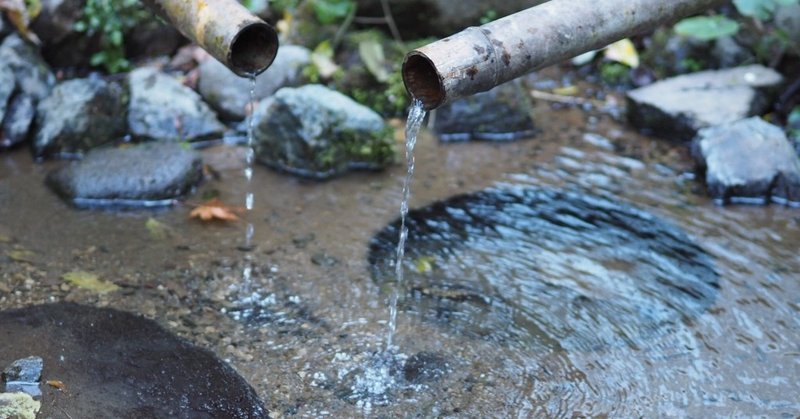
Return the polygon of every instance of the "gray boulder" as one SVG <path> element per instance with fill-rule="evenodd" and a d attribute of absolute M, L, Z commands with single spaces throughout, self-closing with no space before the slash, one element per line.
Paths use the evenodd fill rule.
<path fill-rule="evenodd" d="M 19 93 L 12 99 L 7 108 L 5 118 L 0 126 L 0 147 L 11 147 L 22 142 L 27 138 L 36 114 L 36 109 L 35 102 L 32 96 L 24 93 Z"/>
<path fill-rule="evenodd" d="M 196 92 L 182 84 L 174 78 L 151 68 L 140 68 L 129 73 L 130 99 L 128 113 L 128 124 L 130 132 L 136 138 L 172 141 L 192 141 L 221 136 L 225 128 L 217 119 L 215 114 Z"/>
<path fill-rule="evenodd" d="M 442 141 L 484 140 L 495 141 L 511 140 L 532 136 L 534 131 L 532 119 L 532 102 L 527 92 L 517 80 L 496 87 L 489 91 L 470 96 L 446 105 L 438 109 L 433 129 Z"/>
<path fill-rule="evenodd" d="M 110 83 L 98 78 L 70 80 L 60 83 L 53 89 L 52 94 L 38 104 L 36 120 L 37 129 L 33 145 L 35 154 L 39 156 L 52 153 L 73 153 L 85 151 L 124 135 L 126 126 L 125 117 L 126 107 L 123 89 L 115 83 Z"/>
<path fill-rule="evenodd" d="M 700 169 L 705 171 L 706 182 L 709 193 L 717 202 L 766 203 L 773 201 L 784 203 L 800 203 L 800 158 L 780 128 L 768 123 L 757 117 L 753 117 L 719 126 L 701 129 L 692 144 L 692 153 Z"/>
<path fill-rule="evenodd" d="M 0 64 L 0 122 L 3 121 L 5 113 L 15 87 L 15 78 L 14 73 L 9 66 Z"/>
<path fill-rule="evenodd" d="M 298 88 L 283 88 L 259 104 L 254 113 L 254 135 L 256 154 L 259 161 L 269 166 L 298 175 L 320 179 L 328 178 L 352 169 L 382 169 L 394 160 L 394 142 L 392 132 L 377 113 L 342 94 L 320 85 L 308 85 Z"/>
<path fill-rule="evenodd" d="M 251 80 L 236 75 L 215 59 L 209 59 L 199 66 L 199 72 L 198 91 L 209 104 L 225 118 L 233 120 L 243 120 L 246 115 L 245 108 L 250 99 Z M 295 85 L 298 81 L 303 67 L 310 63 L 310 51 L 304 47 L 291 45 L 280 46 L 274 62 L 268 69 L 256 77 L 254 96 L 257 101 L 269 96 L 282 87 Z"/>
<path fill-rule="evenodd" d="M 55 82 L 55 78 L 47 65 L 41 57 L 36 47 L 24 40 L 18 34 L 12 34 L 5 38 L 0 46 L 0 66 L 7 66 L 14 72 L 17 89 L 25 93 L 32 95 L 35 100 L 41 100 L 48 96 Z"/>
<path fill-rule="evenodd" d="M 658 136 L 680 141 L 687 141 L 693 139 L 699 129 L 732 122 L 762 113 L 766 110 L 783 79 L 781 75 L 773 70 L 760 65 L 753 65 L 721 70 L 705 71 L 675 77 L 663 80 L 648 86 L 633 90 L 627 93 L 628 109 L 628 118 L 637 127 Z"/>
<path fill-rule="evenodd" d="M 90 151 L 82 161 L 75 162 L 50 172 L 46 179 L 47 184 L 63 198 L 78 206 L 146 206 L 169 205 L 173 203 L 174 199 L 191 191 L 202 178 L 202 159 L 195 151 L 188 150 L 176 143 L 146 143 L 134 147 L 97 149 Z"/>

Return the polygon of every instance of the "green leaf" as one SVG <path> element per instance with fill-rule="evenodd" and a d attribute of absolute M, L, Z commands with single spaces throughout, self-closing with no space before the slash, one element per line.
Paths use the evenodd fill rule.
<path fill-rule="evenodd" d="M 732 20 L 723 16 L 717 15 L 715 16 L 702 16 L 689 18 L 679 21 L 674 27 L 675 32 L 681 35 L 695 38 L 700 40 L 707 41 L 714 40 L 722 37 L 736 34 L 739 29 L 739 24 Z"/>
<path fill-rule="evenodd" d="M 355 3 L 351 0 L 312 0 L 312 6 L 318 21 L 323 24 L 330 24 L 347 16 L 351 9 L 351 7 L 355 7 Z"/>
<path fill-rule="evenodd" d="M 739 13 L 745 16 L 753 17 L 760 20 L 764 20 L 769 19 L 776 6 L 775 2 L 772 0 L 732 0 Z"/>
<path fill-rule="evenodd" d="M 75 271 L 64 274 L 62 278 L 66 281 L 75 286 L 99 293 L 104 293 L 114 291 L 119 288 L 116 284 L 102 280 L 95 274 L 82 271 Z"/>
<path fill-rule="evenodd" d="M 379 42 L 372 40 L 366 40 L 358 43 L 359 54 L 361 59 L 369 71 L 375 78 L 378 81 L 383 83 L 387 81 L 389 77 L 389 73 L 386 67 L 386 61 L 383 47 Z"/>

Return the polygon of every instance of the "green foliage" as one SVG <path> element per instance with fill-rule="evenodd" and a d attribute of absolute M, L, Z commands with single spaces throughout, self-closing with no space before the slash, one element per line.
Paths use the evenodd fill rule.
<path fill-rule="evenodd" d="M 88 36 L 99 36 L 101 50 L 92 55 L 90 63 L 94 66 L 103 66 L 110 74 L 130 69 L 130 64 L 125 55 L 124 37 L 126 32 L 134 28 L 140 23 L 153 16 L 136 0 L 87 0 L 82 18 L 75 25 L 75 30 L 84 33 Z"/>
<path fill-rule="evenodd" d="M 789 114 L 787 118 L 787 132 L 789 136 L 794 138 L 796 141 L 800 141 L 800 106 L 795 106 Z"/>
<path fill-rule="evenodd" d="M 755 18 L 762 21 L 771 19 L 776 9 L 780 6 L 792 5 L 797 3 L 797 0 L 733 0 L 734 4 L 741 15 Z"/>
<path fill-rule="evenodd" d="M 316 17 L 319 22 L 323 24 L 332 24 L 345 18 L 351 11 L 355 11 L 356 7 L 355 0 L 310 0 Z"/>
<path fill-rule="evenodd" d="M 498 15 L 498 13 L 493 9 L 489 9 L 481 16 L 480 21 L 480 25 L 484 25 L 497 19 Z"/>
<path fill-rule="evenodd" d="M 625 83 L 629 77 L 630 69 L 629 67 L 621 63 L 608 61 L 609 62 L 603 62 L 600 66 L 600 74 L 603 81 L 609 84 L 615 85 Z"/>
<path fill-rule="evenodd" d="M 696 38 L 704 41 L 708 41 L 736 34 L 739 29 L 739 25 L 736 21 L 720 15 L 714 16 L 701 16 L 689 18 L 682 20 L 675 25 L 674 29 L 677 34 Z"/>

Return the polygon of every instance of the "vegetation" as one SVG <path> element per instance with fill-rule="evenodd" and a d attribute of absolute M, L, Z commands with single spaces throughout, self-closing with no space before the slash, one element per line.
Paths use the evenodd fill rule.
<path fill-rule="evenodd" d="M 145 20 L 152 18 L 152 14 L 145 8 L 143 8 L 138 0 L 87 0 L 84 7 L 84 13 L 81 19 L 75 24 L 75 30 L 84 33 L 88 36 L 98 36 L 100 44 L 100 50 L 92 55 L 90 63 L 94 66 L 102 66 L 110 73 L 116 73 L 130 69 L 130 64 L 125 55 L 125 49 L 124 38 L 126 33 Z"/>

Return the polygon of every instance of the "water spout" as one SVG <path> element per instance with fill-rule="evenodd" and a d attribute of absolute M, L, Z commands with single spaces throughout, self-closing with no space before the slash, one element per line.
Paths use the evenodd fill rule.
<path fill-rule="evenodd" d="M 406 88 L 412 96 L 420 99 L 428 111 L 459 98 L 484 91 L 525 74 L 633 35 L 652 30 L 657 26 L 697 13 L 723 3 L 721 0 L 674 0 L 667 2 L 656 0 L 553 0 L 478 27 L 471 27 L 461 32 L 412 51 L 405 58 L 402 73 Z"/>
<path fill-rule="evenodd" d="M 251 13 L 236 0 L 141 0 L 145 4 L 176 27 L 182 34 L 195 42 L 235 73 L 244 77 L 261 73 L 270 66 L 276 56 L 279 42 L 277 34 L 274 28 Z"/>

